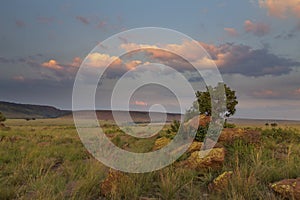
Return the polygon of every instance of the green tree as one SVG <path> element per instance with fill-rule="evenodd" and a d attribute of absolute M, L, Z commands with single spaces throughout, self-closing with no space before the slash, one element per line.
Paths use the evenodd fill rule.
<path fill-rule="evenodd" d="M 6 118 L 0 111 L 0 123 L 5 121 L 6 119 Z"/>
<path fill-rule="evenodd" d="M 236 108 L 235 108 L 238 103 L 236 95 L 234 90 L 233 90 L 225 84 L 219 83 L 218 87 L 212 88 L 211 86 L 206 88 L 206 91 L 197 91 L 196 94 L 197 100 L 193 105 L 193 109 L 198 109 L 200 113 L 200 114 L 204 114 L 208 116 L 212 116 L 212 106 L 211 95 L 215 95 L 213 93 L 217 94 L 215 96 L 220 97 L 219 93 L 221 92 L 225 92 L 226 98 L 226 106 L 225 117 L 229 117 L 235 114 L 236 110 Z M 215 103 L 219 105 L 222 104 L 221 99 L 218 99 L 218 101 L 219 102 Z"/>
<path fill-rule="evenodd" d="M 235 108 L 238 103 L 235 91 L 233 90 L 225 84 L 220 83 L 215 87 L 206 87 L 206 91 L 197 91 L 195 95 L 196 95 L 196 99 L 193 103 L 192 107 L 186 112 L 185 117 L 185 122 L 197 115 L 201 114 L 212 117 L 212 122 L 221 115 L 226 117 L 224 127 L 234 127 L 234 124 L 227 124 L 227 118 L 235 114 L 237 108 Z M 203 141 L 207 132 L 208 128 L 208 124 L 203 127 L 199 126 L 196 135 L 195 139 L 199 141 Z M 174 121 L 169 132 L 178 132 L 179 122 L 174 123 Z M 215 110 L 212 110 L 212 106 L 213 108 Z"/>

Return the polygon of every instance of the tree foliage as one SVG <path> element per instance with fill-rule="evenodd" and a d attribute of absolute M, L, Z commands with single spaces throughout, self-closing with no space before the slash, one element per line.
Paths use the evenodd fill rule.
<path fill-rule="evenodd" d="M 4 122 L 6 119 L 6 118 L 0 111 L 0 122 Z"/>
<path fill-rule="evenodd" d="M 203 115 L 210 116 L 213 120 L 218 118 L 218 116 L 229 117 L 235 114 L 236 110 L 236 106 L 238 103 L 235 91 L 233 90 L 225 84 L 220 83 L 215 87 L 206 87 L 206 91 L 197 91 L 195 95 L 196 95 L 196 99 L 193 103 L 192 107 L 186 112 L 185 117 L 186 123 L 190 119 L 200 114 Z M 203 141 L 206 135 L 208 130 L 209 124 L 205 126 L 199 126 L 196 135 L 195 140 L 199 141 Z M 169 132 L 177 132 L 179 129 L 180 123 L 177 121 L 171 125 Z M 226 119 L 225 120 L 224 127 L 230 127 L 232 128 L 236 126 L 233 124 L 227 124 Z"/>
<path fill-rule="evenodd" d="M 204 114 L 208 116 L 212 116 L 212 103 L 214 103 L 215 102 L 211 100 L 211 96 L 213 96 L 214 101 L 216 96 L 218 98 L 216 102 L 215 103 L 214 107 L 219 107 L 217 106 L 225 103 L 221 101 L 224 100 L 219 98 L 221 96 L 220 93 L 225 92 L 226 98 L 226 106 L 225 117 L 229 117 L 235 114 L 236 110 L 236 108 L 235 108 L 238 103 L 236 95 L 234 90 L 231 90 L 231 88 L 225 84 L 220 83 L 217 87 L 213 88 L 210 86 L 206 88 L 206 91 L 197 91 L 196 94 L 197 99 L 193 106 L 195 110 L 195 106 L 199 110 L 200 114 Z"/>

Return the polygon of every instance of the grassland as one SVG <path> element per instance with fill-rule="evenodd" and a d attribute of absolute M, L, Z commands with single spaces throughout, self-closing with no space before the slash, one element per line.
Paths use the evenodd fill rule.
<path fill-rule="evenodd" d="M 192 170 L 176 167 L 176 163 L 161 170 L 143 174 L 126 174 L 114 182 L 116 189 L 104 197 L 100 186 L 111 170 L 93 158 L 86 150 L 81 142 L 71 119 L 46 119 L 29 121 L 21 120 L 9 120 L 5 123 L 10 129 L 0 131 L 0 199 L 139 199 L 143 198 L 170 199 L 260 199 L 268 200 L 283 199 L 269 189 L 269 184 L 282 179 L 300 177 L 300 136 L 298 130 L 291 128 L 263 128 L 262 133 L 262 139 L 260 144 L 250 144 L 240 140 L 230 144 L 226 144 L 226 157 L 224 165 L 219 169 Z M 105 126 L 105 131 L 114 143 L 121 147 L 128 148 L 132 151 L 139 152 L 150 152 L 156 138 L 142 139 L 135 139 L 127 136 L 114 125 L 102 122 Z M 234 175 L 229 181 L 229 183 L 221 192 L 209 191 L 208 186 L 218 175 L 226 171 L 233 171 Z M 159 134 L 166 134 L 164 130 Z"/>

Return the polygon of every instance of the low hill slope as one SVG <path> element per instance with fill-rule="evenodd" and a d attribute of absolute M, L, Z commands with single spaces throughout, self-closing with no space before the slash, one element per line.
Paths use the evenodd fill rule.
<path fill-rule="evenodd" d="M 29 118 L 56 118 L 70 113 L 70 111 L 67 111 L 61 110 L 51 106 L 34 105 L 26 104 L 22 104 L 6 102 L 0 101 L 0 112 L 1 112 L 8 118 L 22 119 Z"/>

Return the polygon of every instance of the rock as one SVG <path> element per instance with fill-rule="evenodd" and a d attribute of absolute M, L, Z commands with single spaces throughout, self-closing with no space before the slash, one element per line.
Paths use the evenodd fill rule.
<path fill-rule="evenodd" d="M 6 131 L 10 130 L 10 127 L 5 126 L 3 123 L 0 123 L 0 130 Z"/>
<path fill-rule="evenodd" d="M 193 142 L 192 143 L 189 148 L 188 147 L 187 153 L 191 153 L 195 151 L 200 151 L 203 144 L 204 143 L 200 142 L 195 141 Z"/>
<path fill-rule="evenodd" d="M 214 149 L 203 151 L 195 151 L 191 153 L 190 157 L 189 157 L 185 160 L 180 164 L 188 168 L 193 169 L 213 168 L 214 169 L 221 167 L 223 165 L 225 157 L 225 152 L 224 148 L 212 148 Z M 206 156 L 202 158 L 201 155 L 205 155 Z"/>
<path fill-rule="evenodd" d="M 285 198 L 287 198 L 295 200 L 300 200 L 300 178 L 296 178 L 298 179 L 285 179 L 278 182 L 274 183 L 270 185 L 271 189 Z"/>
<path fill-rule="evenodd" d="M 171 139 L 164 137 L 160 137 L 162 138 L 158 138 L 155 142 L 154 145 L 153 150 L 157 150 L 160 149 L 168 144 L 171 140 Z"/>
<path fill-rule="evenodd" d="M 218 142 L 225 143 L 231 143 L 235 140 L 237 139 L 241 139 L 247 142 L 252 143 L 259 143 L 261 138 L 261 133 L 260 131 L 252 130 L 246 130 L 239 128 L 224 128 L 219 137 Z"/>
<path fill-rule="evenodd" d="M 108 175 L 104 181 L 102 182 L 100 186 L 101 194 L 106 197 L 112 195 L 110 194 L 115 194 L 117 193 L 118 185 L 122 179 L 127 178 L 129 179 L 128 176 L 123 173 L 122 172 L 111 169 L 110 168 Z"/>
<path fill-rule="evenodd" d="M 227 171 L 223 173 L 216 178 L 214 179 L 212 183 L 210 183 L 208 187 L 210 191 L 214 191 L 221 192 L 223 189 L 227 187 L 229 179 L 232 177 L 233 172 L 231 171 Z"/>

